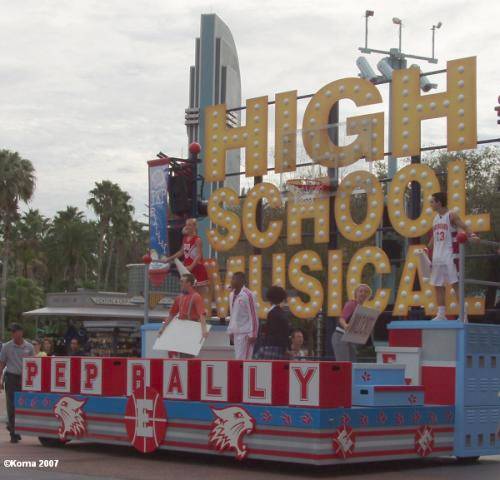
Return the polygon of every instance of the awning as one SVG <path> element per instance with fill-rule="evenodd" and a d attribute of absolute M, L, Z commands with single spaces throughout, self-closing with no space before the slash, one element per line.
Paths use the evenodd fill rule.
<path fill-rule="evenodd" d="M 144 311 L 142 308 L 138 309 L 124 308 L 104 308 L 64 307 L 46 307 L 22 313 L 24 317 L 42 317 L 53 316 L 76 317 L 114 318 L 125 319 L 132 319 L 143 320 L 144 316 Z M 168 309 L 163 311 L 153 310 L 149 310 L 149 318 L 152 319 L 163 320 L 168 314 Z"/>

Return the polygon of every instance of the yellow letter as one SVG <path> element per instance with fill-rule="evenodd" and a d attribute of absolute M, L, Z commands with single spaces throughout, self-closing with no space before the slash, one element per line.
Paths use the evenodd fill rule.
<path fill-rule="evenodd" d="M 421 146 L 421 120 L 443 117 L 447 117 L 447 139 L 448 151 L 452 151 L 475 148 L 477 144 L 476 97 L 476 57 L 470 57 L 447 62 L 447 91 L 433 94 L 421 95 L 420 90 L 420 68 L 412 68 L 394 71 L 392 82 L 392 116 L 394 120 L 392 126 L 392 154 L 397 157 L 419 155 Z"/>
<path fill-rule="evenodd" d="M 378 113 L 346 118 L 347 135 L 358 135 L 357 139 L 350 144 L 341 147 L 333 143 L 329 133 L 338 129 L 337 125 L 328 128 L 330 110 L 340 99 L 350 99 L 358 106 L 372 105 L 382 102 L 381 94 L 375 86 L 367 80 L 355 78 L 346 78 L 332 82 L 321 89 L 312 97 L 306 109 L 303 120 L 302 133 L 304 147 L 311 158 L 322 165 L 331 168 L 335 168 L 350 165 L 360 158 L 365 157 L 368 161 L 384 159 L 384 113 Z"/>
<path fill-rule="evenodd" d="M 248 193 L 243 205 L 243 229 L 249 243 L 258 248 L 267 248 L 274 244 L 281 232 L 283 223 L 282 220 L 270 221 L 267 230 L 262 232 L 258 228 L 256 224 L 256 211 L 258 204 L 263 198 L 267 198 L 271 207 L 276 208 L 282 207 L 280 192 L 278 188 L 274 185 L 269 183 L 261 183 L 254 186 Z"/>
<path fill-rule="evenodd" d="M 205 107 L 205 139 L 206 143 L 204 155 L 205 175 L 205 180 L 209 182 L 224 181 L 226 170 L 225 163 L 226 151 L 238 148 L 245 148 L 245 168 L 247 177 L 261 176 L 267 174 L 268 96 L 246 100 L 246 114 L 247 122 L 245 127 L 229 128 L 226 123 L 226 104 Z"/>
<path fill-rule="evenodd" d="M 214 229 L 208 231 L 208 239 L 213 248 L 218 251 L 227 251 L 234 247 L 237 243 L 240 237 L 241 231 L 241 225 L 239 216 L 233 212 L 225 210 L 219 206 L 222 203 L 234 208 L 239 205 L 239 199 L 237 193 L 233 190 L 229 188 L 220 188 L 211 194 L 208 204 L 208 214 L 212 223 L 225 229 L 226 233 L 222 233 L 220 230 Z"/>
<path fill-rule="evenodd" d="M 289 279 L 292 286 L 300 292 L 302 292 L 309 296 L 310 302 L 304 302 L 298 297 L 292 297 L 289 301 L 291 313 L 300 318 L 312 318 L 318 313 L 322 306 L 323 300 L 323 288 L 321 282 L 312 276 L 305 274 L 302 270 L 303 265 L 307 267 L 312 271 L 320 271 L 323 269 L 321 259 L 317 253 L 310 250 L 297 252 L 291 259 L 289 266 Z"/>
<path fill-rule="evenodd" d="M 335 198 L 335 215 L 337 226 L 341 234 L 350 241 L 358 242 L 370 238 L 376 231 L 382 219 L 384 199 L 382 190 L 379 180 L 372 174 L 365 171 L 357 171 L 349 174 L 342 180 Z M 355 223 L 352 218 L 350 210 L 350 197 L 355 189 L 361 189 L 365 191 L 367 195 L 367 213 L 364 221 L 360 224 Z"/>

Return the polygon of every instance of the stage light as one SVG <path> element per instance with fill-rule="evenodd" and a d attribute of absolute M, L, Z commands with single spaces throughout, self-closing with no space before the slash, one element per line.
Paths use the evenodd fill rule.
<path fill-rule="evenodd" d="M 358 68 L 360 71 L 360 77 L 366 79 L 370 81 L 374 81 L 377 77 L 377 75 L 365 57 L 361 56 L 356 60 L 356 64 Z"/>
<path fill-rule="evenodd" d="M 421 76 L 420 79 L 420 87 L 423 92 L 429 92 L 432 88 L 437 88 L 437 84 L 433 83 L 425 76 Z M 420 67 L 416 64 L 412 64 L 410 68 L 417 68 L 420 72 Z"/>
<path fill-rule="evenodd" d="M 378 69 L 387 80 L 392 80 L 392 75 L 394 70 L 390 64 L 389 59 L 390 58 L 386 57 L 382 59 L 376 64 Z"/>

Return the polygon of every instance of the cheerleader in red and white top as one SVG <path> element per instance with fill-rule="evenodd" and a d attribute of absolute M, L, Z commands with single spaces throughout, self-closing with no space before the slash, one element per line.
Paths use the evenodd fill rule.
<path fill-rule="evenodd" d="M 187 270 L 194 275 L 196 280 L 195 289 L 200 290 L 208 285 L 208 275 L 203 262 L 202 240 L 197 234 L 197 222 L 195 218 L 186 219 L 186 223 L 182 231 L 184 235 L 181 249 L 177 252 L 166 259 L 166 261 L 171 261 L 178 258 L 183 257 L 183 263 Z"/>

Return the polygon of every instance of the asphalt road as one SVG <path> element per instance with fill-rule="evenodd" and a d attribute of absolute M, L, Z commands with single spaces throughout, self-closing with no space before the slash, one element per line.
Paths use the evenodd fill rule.
<path fill-rule="evenodd" d="M 148 455 L 141 454 L 132 448 L 105 446 L 97 444 L 71 443 L 62 448 L 49 448 L 41 446 L 36 437 L 24 437 L 19 444 L 10 444 L 8 433 L 3 427 L 5 414 L 4 395 L 0 393 L 0 480 L 87 480 L 91 479 L 156 480 L 233 480 L 316 479 L 320 480 L 333 477 L 345 479 L 361 478 L 369 480 L 393 480 L 397 479 L 412 480 L 442 479 L 465 480 L 475 479 L 484 480 L 500 480 L 500 456 L 486 457 L 473 465 L 461 465 L 453 459 L 444 459 L 348 465 L 325 468 L 318 468 L 258 461 L 238 462 L 231 458 L 226 458 L 161 451 Z M 59 459 L 57 468 L 7 468 L 3 465 L 5 460 L 35 461 L 41 459 Z"/>

